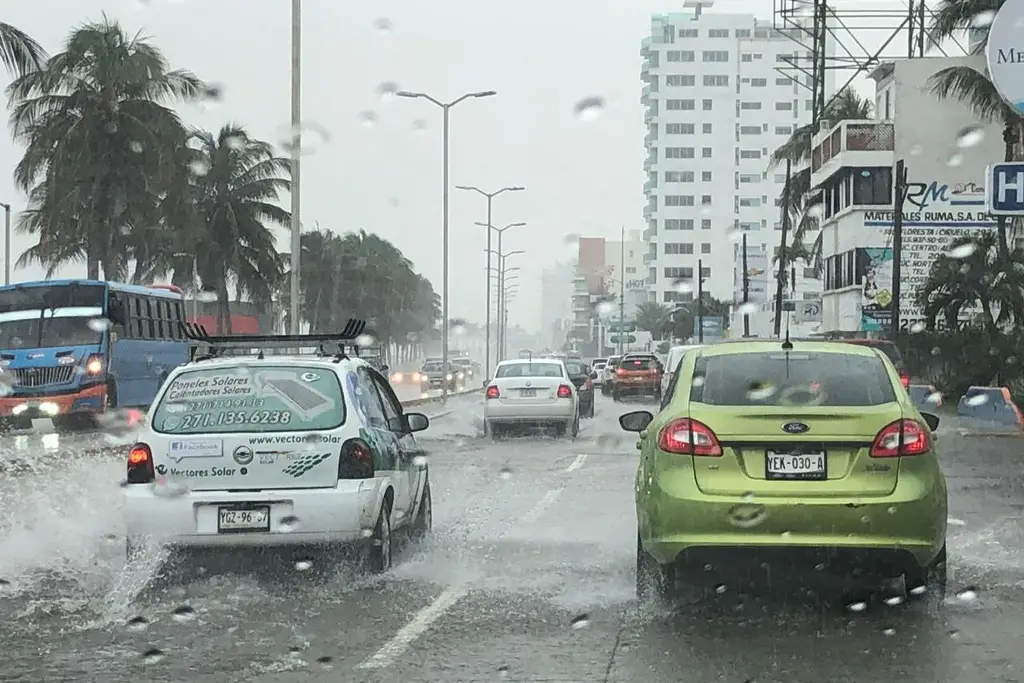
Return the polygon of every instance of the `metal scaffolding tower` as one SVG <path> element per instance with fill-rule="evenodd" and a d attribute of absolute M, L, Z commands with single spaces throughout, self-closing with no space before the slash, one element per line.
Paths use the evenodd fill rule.
<path fill-rule="evenodd" d="M 898 58 L 924 57 L 926 50 L 949 56 L 948 52 L 931 40 L 927 26 L 933 15 L 924 0 L 906 0 L 903 7 L 866 8 L 864 0 L 773 0 L 773 27 L 802 48 L 802 52 L 785 58 L 776 69 L 812 93 L 812 123 L 817 124 L 831 98 L 826 93 L 826 72 L 839 71 L 849 75 L 842 84 L 837 77 L 836 93 L 851 85 L 858 76 L 868 73 L 885 61 Z M 882 35 L 881 45 L 872 51 L 864 44 L 876 42 L 872 37 Z M 954 52 L 967 53 L 967 49 L 955 42 L 951 45 Z M 825 47 L 830 43 L 836 47 L 833 55 Z M 900 47 L 900 36 L 906 38 L 905 49 Z"/>

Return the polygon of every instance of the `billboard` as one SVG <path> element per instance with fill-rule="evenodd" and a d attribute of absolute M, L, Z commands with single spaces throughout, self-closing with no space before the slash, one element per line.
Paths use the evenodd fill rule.
<path fill-rule="evenodd" d="M 887 332 L 891 329 L 893 306 L 893 252 L 891 248 L 862 248 L 856 250 L 857 282 L 860 282 L 860 302 L 859 306 L 861 314 L 860 330 L 867 332 Z"/>
<path fill-rule="evenodd" d="M 942 69 L 952 66 L 966 66 L 985 72 L 984 56 L 951 58 L 942 57 L 901 60 L 895 63 L 894 160 L 903 159 L 907 168 L 908 194 L 903 210 L 903 252 L 901 260 L 901 327 L 905 329 L 924 318 L 916 299 L 936 257 L 947 251 L 955 239 L 976 235 L 978 231 L 994 229 L 997 220 L 986 211 L 985 179 L 987 165 L 1003 158 L 1004 152 L 1000 126 L 995 124 L 979 128 L 977 115 L 965 104 L 954 99 L 939 100 L 930 91 L 929 78 Z M 880 232 L 867 243 L 891 245 L 893 210 L 865 211 L 864 228 Z M 878 324 L 885 316 L 881 309 L 869 308 L 866 316 L 862 300 L 862 326 Z M 888 283 L 877 283 L 879 294 L 892 286 L 890 262 Z M 928 125 L 922 125 L 921 114 L 928 111 Z M 868 259 L 884 259 L 881 253 L 872 253 Z"/>
<path fill-rule="evenodd" d="M 747 250 L 748 302 L 763 303 L 769 300 L 769 288 L 771 277 L 771 263 L 768 250 L 761 247 L 748 244 Z M 734 278 L 734 302 L 738 303 L 743 301 L 743 244 L 737 244 L 735 249 Z"/>

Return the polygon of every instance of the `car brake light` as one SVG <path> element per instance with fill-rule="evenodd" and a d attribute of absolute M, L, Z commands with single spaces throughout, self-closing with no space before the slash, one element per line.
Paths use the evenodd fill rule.
<path fill-rule="evenodd" d="M 717 457 L 722 456 L 722 449 L 717 437 L 709 427 L 698 421 L 685 418 L 680 418 L 670 422 L 660 431 L 658 439 L 658 446 L 660 450 L 674 454 Z"/>
<path fill-rule="evenodd" d="M 916 420 L 902 419 L 889 424 L 878 433 L 873 442 L 870 453 L 871 457 L 889 457 L 912 456 L 928 452 L 931 448 L 930 437 L 928 430 L 922 427 Z"/>
<path fill-rule="evenodd" d="M 486 391 L 486 399 L 495 399 L 500 398 L 500 391 L 496 385 L 489 385 Z"/>
<path fill-rule="evenodd" d="M 902 384 L 905 389 L 909 389 L 910 383 L 910 378 L 908 374 L 901 374 L 900 379 Z"/>
<path fill-rule="evenodd" d="M 616 370 L 616 375 L 619 376 L 625 376 L 626 374 L 626 370 L 620 368 Z"/>
<path fill-rule="evenodd" d="M 557 392 L 557 398 L 572 398 L 572 391 L 569 385 L 563 384 L 558 387 Z"/>
<path fill-rule="evenodd" d="M 143 443 L 136 443 L 129 451 L 127 459 L 127 464 L 126 481 L 130 484 L 141 484 L 152 483 L 155 479 L 155 474 L 152 453 L 150 447 Z"/>
<path fill-rule="evenodd" d="M 338 480 L 361 479 L 369 479 L 374 477 L 375 471 L 372 451 L 364 440 L 357 438 L 350 438 L 342 445 L 338 468 Z"/>

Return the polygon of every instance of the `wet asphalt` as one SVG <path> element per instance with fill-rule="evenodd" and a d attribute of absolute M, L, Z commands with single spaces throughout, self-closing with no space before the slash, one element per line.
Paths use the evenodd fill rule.
<path fill-rule="evenodd" d="M 123 539 L 116 507 L 123 467 L 116 455 L 95 448 L 95 435 L 43 449 L 37 436 L 8 442 L 6 458 L 38 462 L 0 481 L 0 681 L 164 681 L 273 683 L 411 681 L 446 683 L 505 681 L 663 683 L 682 681 L 832 682 L 853 681 L 1024 681 L 1024 578 L 1021 513 L 1024 501 L 1024 439 L 966 436 L 943 427 L 940 447 L 950 486 L 950 593 L 944 605 L 872 603 L 865 611 L 851 612 L 837 596 L 818 599 L 787 589 L 784 578 L 767 596 L 728 584 L 713 598 L 668 609 L 638 605 L 634 597 L 635 527 L 632 491 L 636 440 L 618 429 L 616 416 L 640 404 L 618 405 L 598 396 L 597 414 L 574 441 L 530 436 L 494 442 L 480 434 L 480 397 L 455 398 L 420 440 L 428 452 L 434 502 L 434 533 L 426 542 L 399 550 L 394 569 L 382 578 L 367 578 L 346 563 L 318 565 L 279 557 L 249 558 L 226 567 L 193 563 L 185 577 L 154 576 L 159 557 L 130 570 L 123 566 Z M 442 412 L 436 403 L 420 409 L 429 415 Z"/>

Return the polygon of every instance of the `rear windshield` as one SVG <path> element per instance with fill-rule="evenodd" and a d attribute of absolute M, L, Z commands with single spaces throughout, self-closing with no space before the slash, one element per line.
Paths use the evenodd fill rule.
<path fill-rule="evenodd" d="M 652 358 L 626 358 L 619 362 L 619 368 L 628 371 L 635 371 L 655 369 L 657 366 L 655 360 Z"/>
<path fill-rule="evenodd" d="M 345 419 L 345 405 L 340 384 L 334 373 L 315 367 L 260 365 L 199 369 L 183 372 L 171 381 L 154 411 L 151 423 L 156 432 L 178 434 L 202 434 L 236 432 L 267 432 L 328 430 L 341 426 Z"/>
<path fill-rule="evenodd" d="M 866 346 L 880 350 L 889 358 L 892 363 L 898 367 L 902 366 L 902 357 L 898 349 L 894 343 L 890 341 L 880 340 L 851 340 L 846 342 L 862 346 Z"/>
<path fill-rule="evenodd" d="M 611 357 L 607 360 L 606 367 L 612 368 L 616 367 L 621 359 L 618 357 Z"/>
<path fill-rule="evenodd" d="M 702 357 L 697 360 L 691 390 L 691 401 L 713 405 L 734 406 L 858 406 L 879 405 L 895 401 L 896 397 L 884 364 L 876 358 L 837 353 L 793 352 L 787 353 L 773 352 L 728 354 Z"/>
<path fill-rule="evenodd" d="M 588 374 L 588 369 L 582 362 L 569 360 L 564 363 L 569 374 L 574 376 L 577 375 L 583 375 Z"/>
<path fill-rule="evenodd" d="M 423 365 L 422 372 L 441 372 L 444 365 L 440 362 L 428 362 Z"/>
<path fill-rule="evenodd" d="M 557 363 L 531 362 L 533 363 L 524 362 L 498 366 L 495 378 L 537 377 L 563 377 L 561 364 Z"/>

